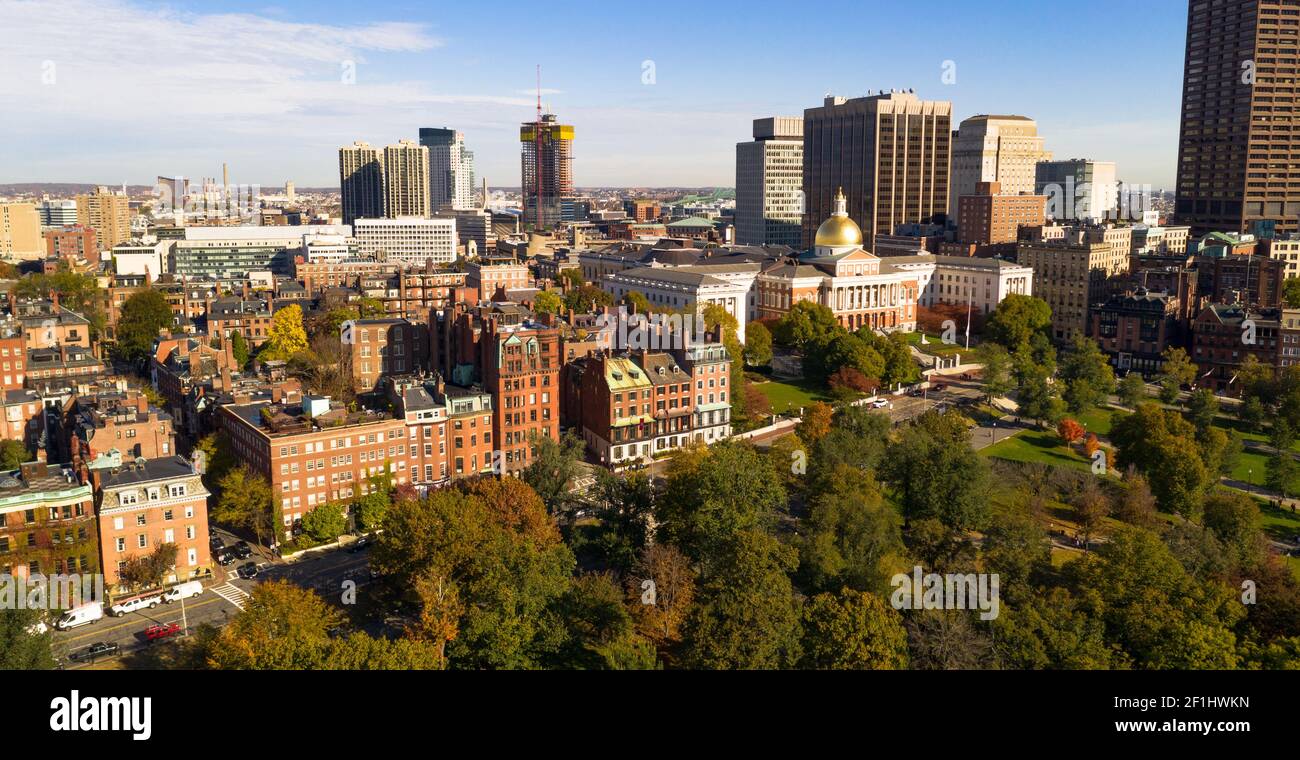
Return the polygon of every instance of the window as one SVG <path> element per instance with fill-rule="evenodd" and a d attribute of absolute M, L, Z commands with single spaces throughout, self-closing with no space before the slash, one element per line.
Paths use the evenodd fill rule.
<path fill-rule="evenodd" d="M 169 491 L 169 495 L 172 497 L 186 496 L 186 485 L 183 483 L 176 483 L 168 485 Z"/>

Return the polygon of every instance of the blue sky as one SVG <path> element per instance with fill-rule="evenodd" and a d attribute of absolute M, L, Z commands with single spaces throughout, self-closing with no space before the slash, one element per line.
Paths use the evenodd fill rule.
<path fill-rule="evenodd" d="M 10 118 L 0 118 L 0 144 L 19 148 L 0 158 L 0 181 L 150 182 L 158 174 L 219 175 L 222 160 L 230 162 L 233 181 L 264 184 L 337 185 L 337 148 L 359 138 L 380 145 L 415 136 L 419 126 L 452 126 L 464 132 L 481 174 L 495 186 L 519 184 L 518 124 L 534 114 L 535 65 L 541 63 L 545 103 L 576 129 L 575 174 L 578 185 L 733 185 L 735 142 L 748 139 L 753 117 L 800 114 L 829 92 L 852 97 L 881 89 L 913 88 L 919 97 L 953 101 L 955 122 L 977 113 L 1019 113 L 1035 118 L 1055 155 L 1116 161 L 1122 179 L 1165 187 L 1173 184 L 1186 5 L 1181 1 L 1052 3 L 1011 1 L 635 4 L 494 3 L 356 2 L 146 2 L 142 0 L 0 0 L 0 28 L 9 29 L 1 57 L 0 104 L 15 103 Z M 941 82 L 944 61 L 955 62 L 956 82 Z M 355 62 L 356 84 L 342 82 L 346 61 Z M 654 83 L 643 83 L 643 62 L 653 61 Z"/>

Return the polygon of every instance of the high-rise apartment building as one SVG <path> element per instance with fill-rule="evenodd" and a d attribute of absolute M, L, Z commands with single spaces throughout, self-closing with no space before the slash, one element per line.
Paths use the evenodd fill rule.
<path fill-rule="evenodd" d="M 560 124 L 554 114 L 544 114 L 539 122 L 526 122 L 521 127 L 521 173 L 525 220 L 540 228 L 550 227 L 562 220 L 562 199 L 573 195 L 572 150 L 574 131 L 573 126 Z"/>
<path fill-rule="evenodd" d="M 1115 163 L 1080 159 L 1042 161 L 1035 166 L 1035 193 L 1047 197 L 1047 216 L 1057 221 L 1066 220 L 1085 222 L 1099 222 L 1116 217 L 1119 211 L 1119 191 Z"/>
<path fill-rule="evenodd" d="M 385 213 L 388 218 L 396 218 L 405 216 L 428 217 L 431 213 L 429 178 L 429 149 L 409 140 L 402 140 L 398 144 L 386 146 L 384 150 L 384 171 Z"/>
<path fill-rule="evenodd" d="M 1036 163 L 1052 159 L 1052 152 L 1044 150 L 1044 138 L 1038 135 L 1036 122 L 1026 117 L 1017 115 L 977 115 L 962 121 L 953 139 L 949 207 L 955 211 L 962 196 L 975 194 L 979 182 L 998 182 L 1006 195 L 1031 194 L 1035 191 Z"/>
<path fill-rule="evenodd" d="M 11 259 L 36 259 L 44 256 L 45 247 L 41 234 L 40 218 L 35 205 L 28 203 L 0 203 L 0 258 Z"/>
<path fill-rule="evenodd" d="M 430 204 L 431 210 L 436 212 L 446 207 L 455 210 L 470 209 L 474 207 L 474 153 L 467 149 L 461 132 L 445 128 L 420 128 L 419 133 L 420 145 L 428 148 L 429 167 L 428 171 Z"/>
<path fill-rule="evenodd" d="M 736 144 L 736 240 L 739 244 L 800 246 L 803 205 L 803 120 L 798 117 L 771 117 L 753 120 L 753 141 Z"/>
<path fill-rule="evenodd" d="M 1192 227 L 1193 237 L 1213 231 L 1246 232 L 1258 219 L 1275 221 L 1278 234 L 1300 232 L 1300 163 L 1300 131 L 1292 131 L 1297 98 L 1296 63 L 1300 48 L 1295 26 L 1299 9 L 1290 0 L 1198 0 L 1189 3 L 1175 209 L 1177 220 Z"/>
<path fill-rule="evenodd" d="M 77 205 L 75 200 L 55 200 L 45 199 L 37 207 L 42 227 L 59 228 L 77 225 Z"/>
<path fill-rule="evenodd" d="M 804 110 L 803 188 L 806 208 L 803 217 L 803 243 L 812 246 L 819 224 L 833 214 L 837 189 L 842 188 L 848 202 L 847 215 L 862 222 L 865 247 L 871 248 L 876 234 L 892 234 L 899 224 L 942 221 L 948 213 L 951 136 L 951 103 L 944 101 L 923 101 L 910 92 L 883 93 L 851 99 L 829 95 L 822 106 Z"/>
<path fill-rule="evenodd" d="M 114 246 L 131 238 L 129 201 L 125 193 L 109 191 L 107 187 L 99 186 L 94 194 L 76 195 L 77 223 L 94 229 L 96 233 L 96 243 L 100 252 L 107 251 Z"/>
<path fill-rule="evenodd" d="M 344 223 L 349 224 L 360 218 L 379 218 L 384 216 L 385 202 L 383 158 L 379 150 L 364 142 L 357 141 L 351 146 L 340 149 L 339 154 L 342 212 Z"/>

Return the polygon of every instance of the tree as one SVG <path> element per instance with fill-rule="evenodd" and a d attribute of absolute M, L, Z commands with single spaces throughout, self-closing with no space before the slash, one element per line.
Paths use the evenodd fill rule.
<path fill-rule="evenodd" d="M 795 552 L 760 530 L 746 529 L 732 534 L 717 553 L 715 569 L 701 587 L 699 601 L 687 621 L 683 645 L 683 661 L 687 667 L 703 669 L 769 669 L 793 666 L 800 658 L 800 610 L 788 575 L 798 565 Z"/>
<path fill-rule="evenodd" d="M 1089 433 L 1084 437 L 1083 450 L 1085 455 L 1089 460 L 1093 460 L 1093 456 L 1101 447 L 1100 441 L 1095 433 Z"/>
<path fill-rule="evenodd" d="M 534 312 L 548 314 L 558 314 L 563 310 L 564 306 L 562 297 L 557 292 L 546 290 L 538 292 L 534 298 L 533 305 Z"/>
<path fill-rule="evenodd" d="M 165 297 L 157 290 L 150 289 L 137 292 L 130 296 L 122 306 L 116 328 L 117 352 L 124 359 L 131 362 L 141 361 L 152 349 L 161 329 L 173 325 L 173 313 Z"/>
<path fill-rule="evenodd" d="M 902 568 L 903 547 L 900 515 L 884 498 L 871 472 L 839 464 L 833 474 L 819 478 L 818 491 L 810 498 L 809 513 L 800 535 L 800 572 L 811 588 L 830 591 L 845 587 L 860 591 L 887 592 L 889 578 Z"/>
<path fill-rule="evenodd" d="M 1105 354 L 1101 352 L 1095 341 L 1076 333 L 1069 350 L 1060 363 L 1059 374 L 1066 387 L 1063 397 L 1072 413 L 1082 414 L 1104 403 L 1115 387 L 1114 373 Z"/>
<path fill-rule="evenodd" d="M 588 314 L 596 312 L 599 307 L 614 305 L 614 298 L 608 293 L 596 286 L 583 284 L 572 289 L 564 296 L 564 305 L 566 309 L 570 309 L 576 314 Z"/>
<path fill-rule="evenodd" d="M 1088 478 L 1083 481 L 1083 487 L 1073 500 L 1074 516 L 1083 538 L 1086 548 L 1090 543 L 1092 538 L 1104 523 L 1105 518 L 1109 516 L 1112 510 L 1109 498 L 1105 492 L 1094 478 Z"/>
<path fill-rule="evenodd" d="M 566 506 L 570 500 L 568 484 L 578 472 L 578 467 L 585 451 L 585 443 L 574 433 L 568 430 L 558 441 L 547 436 L 534 436 L 531 441 L 535 454 L 523 474 L 523 478 L 540 496 L 552 514 Z"/>
<path fill-rule="evenodd" d="M 366 531 L 374 531 L 382 528 L 385 519 L 392 504 L 392 484 L 390 475 L 384 473 L 371 476 L 367 480 L 367 492 L 359 497 L 355 503 L 354 511 L 360 529 Z"/>
<path fill-rule="evenodd" d="M 242 464 L 226 473 L 217 483 L 221 494 L 211 514 L 213 521 L 254 531 L 259 544 L 268 545 L 265 540 L 276 540 L 277 521 L 274 497 L 269 482 L 247 464 Z"/>
<path fill-rule="evenodd" d="M 1112 665 L 1112 654 L 1105 638 L 1105 627 L 1067 588 L 1053 588 L 1042 590 L 1034 589 L 1018 604 L 1008 609 L 1005 605 L 999 617 L 992 621 L 996 651 L 1003 667 L 1019 669 L 1109 669 Z"/>
<path fill-rule="evenodd" d="M 1238 665 L 1237 641 L 1232 629 L 1246 613 L 1231 588 L 1217 581 L 1200 581 L 1189 574 L 1155 533 L 1126 526 L 1117 530 L 1093 552 L 1063 568 L 1068 589 L 1080 600 L 1081 608 L 1092 617 L 1099 618 L 1105 626 L 1105 639 L 1131 667 L 1146 669 L 1232 669 Z"/>
<path fill-rule="evenodd" d="M 302 528 L 309 536 L 318 541 L 332 541 L 336 539 L 346 531 L 347 523 L 342 504 L 338 503 L 320 504 L 302 517 Z"/>
<path fill-rule="evenodd" d="M 610 575 L 593 573 L 579 576 L 559 603 L 559 613 L 567 627 L 566 636 L 553 663 L 555 667 L 575 669 L 656 669 L 658 664 L 653 643 L 638 633 L 619 586 Z"/>
<path fill-rule="evenodd" d="M 129 589 L 151 588 L 161 586 L 164 580 L 175 568 L 177 556 L 177 544 L 170 542 L 165 542 L 156 546 L 152 552 L 142 555 L 133 555 L 124 561 L 119 572 L 121 583 Z"/>
<path fill-rule="evenodd" d="M 382 580 L 381 592 L 400 602 L 423 603 L 428 610 L 429 594 L 417 593 L 421 580 L 455 590 L 455 638 L 429 640 L 445 648 L 446 661 L 451 668 L 539 668 L 549 664 L 565 634 L 557 606 L 569 589 L 575 561 L 539 496 L 518 478 L 486 479 L 436 491 L 421 499 L 401 499 L 392 506 L 371 553 L 371 566 Z M 452 610 L 436 608 L 435 621 L 444 631 L 450 627 Z"/>
<path fill-rule="evenodd" d="M 832 310 L 824 305 L 810 301 L 799 301 L 778 321 L 773 331 L 773 339 L 777 344 L 802 350 L 807 346 L 817 344 L 828 338 L 836 332 L 842 330 Z"/>
<path fill-rule="evenodd" d="M 1140 403 L 1135 413 L 1119 417 L 1112 425 L 1110 437 L 1117 449 L 1117 466 L 1123 470 L 1131 466 L 1147 476 L 1161 509 L 1192 519 L 1196 518 L 1206 489 L 1218 479 L 1217 467 L 1207 467 L 1206 452 L 1196 438 L 1194 427 L 1179 414 L 1162 409 L 1158 404 Z"/>
<path fill-rule="evenodd" d="M 1083 426 L 1073 419 L 1068 418 L 1064 418 L 1057 424 L 1057 432 L 1064 443 L 1068 446 L 1083 437 L 1085 433 Z"/>
<path fill-rule="evenodd" d="M 858 369 L 848 366 L 843 366 L 829 376 L 827 382 L 833 397 L 846 401 L 857 399 L 875 392 L 879 387 L 880 383 L 877 379 L 868 377 Z"/>
<path fill-rule="evenodd" d="M 1121 404 L 1131 409 L 1135 408 L 1137 404 L 1147 399 L 1146 384 L 1140 373 L 1130 372 L 1119 382 L 1117 392 Z"/>
<path fill-rule="evenodd" d="M 1293 498 L 1300 495 L 1300 465 L 1289 451 L 1276 451 L 1267 459 L 1265 467 L 1265 483 L 1267 487 L 1287 498 Z"/>
<path fill-rule="evenodd" d="M 989 517 L 988 490 L 988 473 L 986 464 L 970 447 L 965 419 L 953 410 L 939 415 L 931 410 L 903 430 L 888 448 L 880 469 L 882 480 L 892 486 L 905 520 L 935 517 L 952 530 L 982 529 Z"/>
<path fill-rule="evenodd" d="M 997 343 L 989 342 L 981 345 L 977 350 L 976 358 L 983 366 L 982 376 L 983 382 L 983 388 L 986 399 L 990 400 L 1007 395 L 1015 386 L 1012 368 L 1012 359 L 1006 348 Z"/>
<path fill-rule="evenodd" d="M 680 551 L 668 544 L 654 544 L 644 548 L 628 577 L 627 586 L 628 605 L 639 632 L 657 645 L 661 653 L 667 653 L 679 643 L 687 616 L 692 608 L 696 594 L 696 578 L 689 561 Z"/>
<path fill-rule="evenodd" d="M 1282 295 L 1287 307 L 1293 309 L 1300 308 L 1300 278 L 1294 277 L 1290 277 L 1283 281 Z"/>
<path fill-rule="evenodd" d="M 731 390 L 730 396 L 732 417 L 736 419 L 747 419 L 752 414 L 748 396 L 745 391 L 743 347 L 739 339 L 739 325 L 737 319 L 719 304 L 707 304 L 703 307 L 701 315 L 708 330 L 721 336 L 721 340 L 731 360 L 727 384 Z"/>
<path fill-rule="evenodd" d="M 1161 387 L 1160 399 L 1167 404 L 1172 404 L 1177 400 L 1182 386 L 1194 383 L 1197 376 L 1196 364 L 1192 363 L 1185 350 L 1177 347 L 1169 347 L 1162 354 L 1162 370 L 1159 377 L 1159 383 Z"/>
<path fill-rule="evenodd" d="M 803 366 L 806 376 L 824 384 L 835 372 L 844 367 L 850 367 L 859 371 L 869 378 L 879 379 L 885 376 L 885 358 L 865 341 L 856 335 L 841 330 L 822 342 L 812 344 L 805 351 Z"/>
<path fill-rule="evenodd" d="M 822 402 L 815 402 L 804 410 L 804 417 L 795 429 L 799 439 L 811 445 L 815 445 L 823 436 L 830 432 L 834 411 L 832 405 Z"/>
<path fill-rule="evenodd" d="M 1041 427 L 1044 422 L 1054 425 L 1066 414 L 1066 404 L 1058 395 L 1056 387 L 1047 382 L 1047 375 L 1035 364 L 1033 369 L 1026 370 L 1019 381 L 1017 399 L 1019 415 L 1034 420 Z"/>
<path fill-rule="evenodd" d="M 881 357 L 883 364 L 879 378 L 882 384 L 888 387 L 916 382 L 920 376 L 919 369 L 911 354 L 911 348 L 904 334 L 896 332 L 886 336 L 879 334 L 867 325 L 859 328 L 854 334 L 865 345 Z"/>
<path fill-rule="evenodd" d="M 1213 427 L 1219 408 L 1219 400 L 1209 388 L 1198 388 L 1189 395 L 1187 406 L 1190 419 L 1199 432 L 1208 430 Z"/>
<path fill-rule="evenodd" d="M 242 332 L 238 330 L 232 330 L 229 337 L 231 344 L 231 350 L 235 361 L 238 367 L 242 368 L 247 366 L 250 355 L 249 345 Z"/>
<path fill-rule="evenodd" d="M 48 629 L 38 634 L 35 629 L 44 621 L 41 610 L 24 608 L 0 608 L 0 671 L 25 670 L 52 670 L 57 665 L 52 652 L 53 632 Z"/>
<path fill-rule="evenodd" d="M 628 307 L 630 312 L 640 314 L 648 314 L 653 310 L 649 300 L 642 292 L 630 290 L 624 296 L 621 303 Z"/>
<path fill-rule="evenodd" d="M 31 452 L 18 440 L 6 439 L 0 442 L 0 468 L 6 471 L 18 469 L 24 463 L 33 460 Z"/>
<path fill-rule="evenodd" d="M 1146 478 L 1134 468 L 1130 468 L 1124 478 L 1125 486 L 1118 500 L 1115 511 L 1115 517 L 1124 522 L 1142 528 L 1152 528 L 1160 522 L 1156 512 L 1156 499 Z"/>
<path fill-rule="evenodd" d="M 908 661 L 907 635 L 899 613 L 875 595 L 846 588 L 836 593 L 822 593 L 812 598 L 804 608 L 803 623 L 803 667 L 817 669 L 856 670 L 885 670 L 906 669 Z"/>
<path fill-rule="evenodd" d="M 989 316 L 984 325 L 983 337 L 987 340 L 1000 344 L 1012 353 L 1028 346 L 1034 333 L 1047 336 L 1051 323 L 1051 307 L 1043 300 L 1033 296 L 1017 294 L 1011 294 L 1002 300 Z"/>
<path fill-rule="evenodd" d="M 295 355 L 308 349 L 308 343 L 303 323 L 303 314 L 300 306 L 294 304 L 275 311 L 268 333 L 268 338 L 261 355 L 263 359 L 279 359 L 286 360 Z"/>
<path fill-rule="evenodd" d="M 671 543 L 707 571 L 719 550 L 739 531 L 765 528 L 772 523 L 776 510 L 787 505 L 787 496 L 780 477 L 772 468 L 770 462 L 748 442 L 728 440 L 706 448 L 701 445 L 677 450 L 669 461 L 664 490 L 655 503 L 656 539 Z"/>
<path fill-rule="evenodd" d="M 1243 492 L 1220 490 L 1207 497 L 1203 510 L 1202 524 L 1232 553 L 1238 567 L 1253 567 L 1267 556 L 1267 541 L 1262 531 L 1262 516 L 1253 498 Z"/>
<path fill-rule="evenodd" d="M 766 366 L 770 364 L 773 357 L 771 332 L 760 322 L 754 321 L 747 325 L 744 353 L 745 363 L 750 366 Z"/>
<path fill-rule="evenodd" d="M 580 269 L 576 267 L 559 270 L 559 276 L 560 284 L 567 287 L 576 288 L 582 287 L 585 283 L 585 279 L 582 274 Z"/>

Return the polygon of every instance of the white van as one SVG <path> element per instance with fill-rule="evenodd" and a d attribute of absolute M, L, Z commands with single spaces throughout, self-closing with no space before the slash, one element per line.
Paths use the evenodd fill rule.
<path fill-rule="evenodd" d="M 196 580 L 182 583 L 169 589 L 163 596 L 163 601 L 169 604 L 184 599 L 200 595 L 203 590 L 203 584 Z"/>
<path fill-rule="evenodd" d="M 60 617 L 54 626 L 60 630 L 66 630 L 95 622 L 103 618 L 104 614 L 101 602 L 90 602 L 67 611 Z"/>

